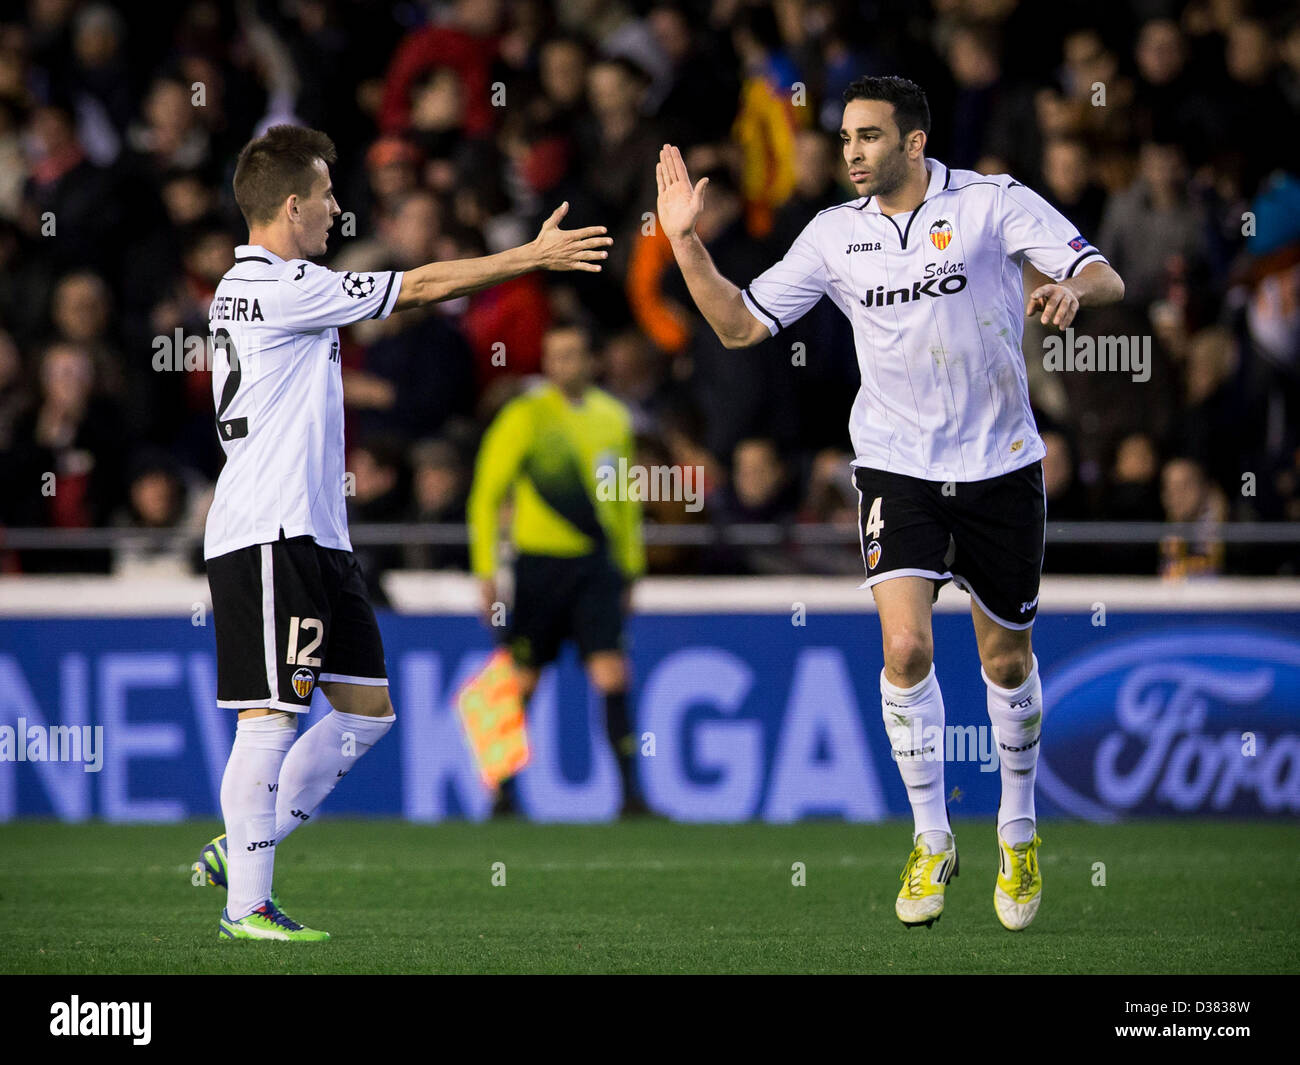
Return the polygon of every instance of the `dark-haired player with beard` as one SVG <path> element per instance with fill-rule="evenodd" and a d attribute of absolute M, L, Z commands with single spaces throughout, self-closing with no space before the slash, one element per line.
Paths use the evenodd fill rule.
<path fill-rule="evenodd" d="M 913 847 L 904 868 L 895 913 L 906 926 L 930 925 L 942 914 L 946 884 L 959 869 L 944 789 L 944 706 L 933 665 L 932 606 L 941 584 L 950 580 L 969 592 L 991 723 L 1001 762 L 1002 797 L 996 824 L 1001 866 L 993 894 L 997 917 L 1011 931 L 1030 924 L 1042 898 L 1033 792 L 1043 713 L 1037 661 L 1031 649 L 1044 547 L 1043 447 L 1031 410 L 1021 339 L 1026 315 L 1064 330 L 1082 306 L 1112 303 L 1123 297 L 1123 282 L 1098 250 L 1046 201 L 1012 177 L 955 170 L 924 154 L 931 120 L 924 91 L 901 77 L 863 77 L 847 88 L 840 135 L 849 179 L 860 196 L 817 213 L 781 260 L 741 290 L 718 272 L 695 231 L 708 178 L 692 186 L 678 148 L 664 144 L 657 167 L 659 219 L 698 308 L 727 348 L 744 348 L 779 333 L 827 295 L 852 322 L 861 381 L 850 418 L 865 574 L 879 613 L 883 638 L 882 713 L 914 815 Z M 1023 297 L 1022 264 L 1026 259 L 1052 280 Z"/>

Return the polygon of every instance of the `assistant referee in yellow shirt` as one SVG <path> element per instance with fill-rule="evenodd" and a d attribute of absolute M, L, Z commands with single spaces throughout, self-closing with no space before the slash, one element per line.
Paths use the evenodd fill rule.
<path fill-rule="evenodd" d="M 576 323 L 553 326 L 544 336 L 542 366 L 546 380 L 505 405 L 486 432 L 478 454 L 468 508 L 472 570 L 482 583 L 483 606 L 488 623 L 501 632 L 521 675 L 525 703 L 535 689 L 541 668 L 555 659 L 565 639 L 574 639 L 591 683 L 603 696 L 608 734 L 618 759 L 623 786 L 623 815 L 644 812 L 633 765 L 637 747 L 628 710 L 629 675 L 623 632 L 632 583 L 645 569 L 640 503 L 627 498 L 610 474 L 635 461 L 630 412 L 618 400 L 592 384 L 596 364 L 587 330 Z M 497 573 L 499 518 L 502 501 L 514 491 L 510 535 L 515 555 L 513 603 L 502 631 Z M 496 813 L 509 812 L 513 806 L 513 780 L 502 787 Z"/>

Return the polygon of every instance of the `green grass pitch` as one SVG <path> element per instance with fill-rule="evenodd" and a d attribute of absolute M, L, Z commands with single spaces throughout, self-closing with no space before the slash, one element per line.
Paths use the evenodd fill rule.
<path fill-rule="evenodd" d="M 278 855 L 276 887 L 292 914 L 334 936 L 323 945 L 222 942 L 216 935 L 224 891 L 192 887 L 190 864 L 218 826 L 207 821 L 161 827 L 18 822 L 0 826 L 0 973 L 585 973 L 787 972 L 802 973 L 1299 973 L 1300 825 L 1232 822 L 1147 822 L 1110 826 L 1048 821 L 1041 826 L 1045 900 L 1036 922 L 1025 933 L 1008 933 L 997 923 L 991 899 L 997 861 L 991 821 L 955 822 L 962 872 L 950 886 L 944 917 L 931 929 L 904 929 L 892 913 L 911 828 L 907 824 L 853 825 L 833 822 L 689 826 L 651 820 L 598 826 L 542 825 L 514 822 L 421 826 L 389 821 L 324 821 L 296 832 Z M 801 862 L 805 886 L 794 886 Z"/>

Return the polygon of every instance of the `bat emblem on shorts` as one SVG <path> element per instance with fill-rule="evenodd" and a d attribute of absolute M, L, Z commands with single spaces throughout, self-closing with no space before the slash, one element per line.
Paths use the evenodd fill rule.
<path fill-rule="evenodd" d="M 301 698 L 307 698 L 312 691 L 315 681 L 313 673 L 308 668 L 299 668 L 293 675 L 291 681 L 295 693 Z"/>

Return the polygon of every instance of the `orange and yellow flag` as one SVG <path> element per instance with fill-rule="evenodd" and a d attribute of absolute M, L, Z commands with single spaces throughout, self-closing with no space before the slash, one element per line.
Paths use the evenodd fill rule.
<path fill-rule="evenodd" d="M 501 649 L 494 653 L 481 671 L 461 688 L 456 697 L 457 710 L 486 788 L 493 790 L 526 765 L 530 756 L 525 727 L 520 683 L 509 650 Z"/>

